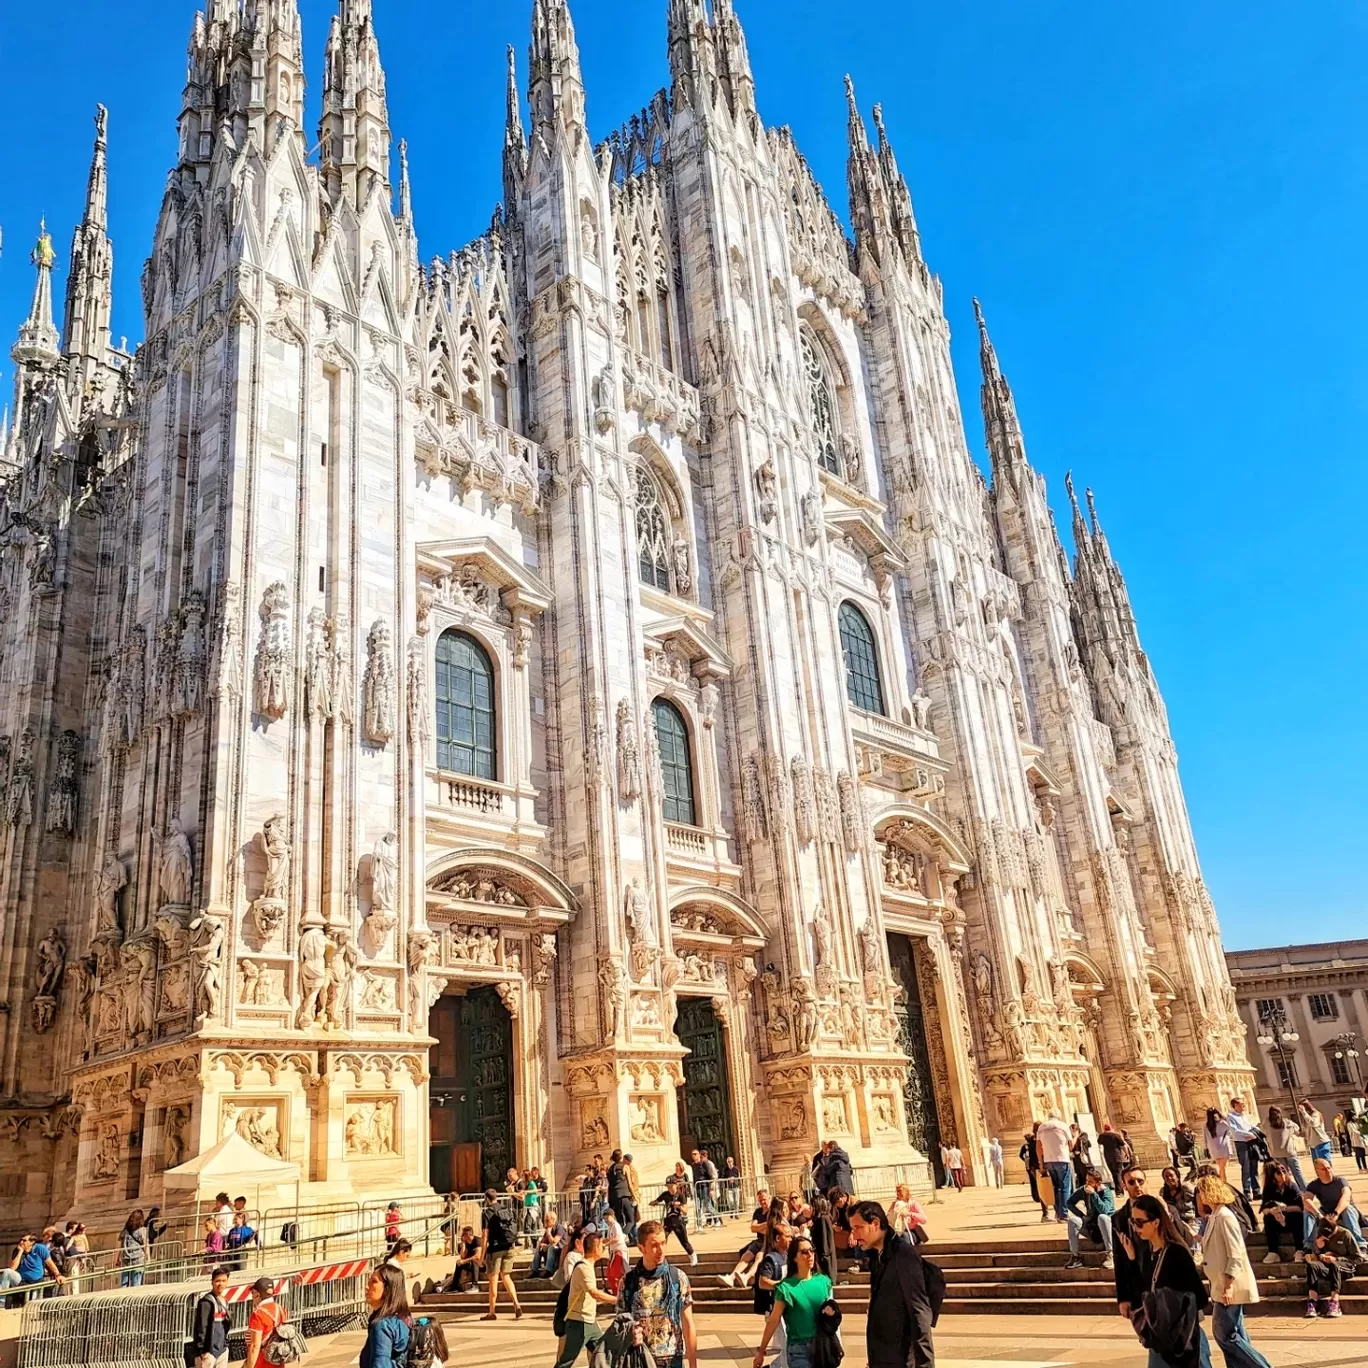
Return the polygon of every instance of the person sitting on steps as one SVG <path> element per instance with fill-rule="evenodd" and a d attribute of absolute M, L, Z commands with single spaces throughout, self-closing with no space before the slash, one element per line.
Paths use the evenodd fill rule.
<path fill-rule="evenodd" d="M 1080 1251 L 1080 1237 L 1086 1235 L 1090 1241 L 1101 1246 L 1105 1252 L 1103 1268 L 1114 1268 L 1112 1223 L 1115 1212 L 1114 1194 L 1106 1184 L 1103 1174 L 1096 1167 L 1086 1170 L 1084 1186 L 1072 1193 L 1068 1201 L 1066 1218 L 1070 1258 L 1065 1268 L 1072 1270 L 1084 1267 L 1084 1260 Z"/>

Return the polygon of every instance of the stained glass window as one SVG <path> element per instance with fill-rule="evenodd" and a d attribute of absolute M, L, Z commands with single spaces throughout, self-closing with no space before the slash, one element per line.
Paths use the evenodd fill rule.
<path fill-rule="evenodd" d="M 800 334 L 803 364 L 808 384 L 810 405 L 814 432 L 817 441 L 819 463 L 826 469 L 839 476 L 843 474 L 836 438 L 834 402 L 825 367 L 816 342 L 805 329 Z"/>
<path fill-rule="evenodd" d="M 443 634 L 436 648 L 436 731 L 439 769 L 489 780 L 496 780 L 496 718 L 492 664 L 486 651 L 473 637 L 453 629 Z"/>
<path fill-rule="evenodd" d="M 691 826 L 695 825 L 695 811 L 692 769 L 687 727 L 678 709 L 666 699 L 656 699 L 652 708 L 660 759 L 664 821 Z"/>
<path fill-rule="evenodd" d="M 670 573 L 671 529 L 659 488 L 654 478 L 644 466 L 638 465 L 636 471 L 636 521 L 640 572 L 643 583 L 668 593 L 670 589 Z"/>
<path fill-rule="evenodd" d="M 865 711 L 882 715 L 885 711 L 879 668 L 873 633 L 865 616 L 856 606 L 844 602 L 839 611 L 839 629 L 846 666 L 848 698 L 853 705 Z"/>

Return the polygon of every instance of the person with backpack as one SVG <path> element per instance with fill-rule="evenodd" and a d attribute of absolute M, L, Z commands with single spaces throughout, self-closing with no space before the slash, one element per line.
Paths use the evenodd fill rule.
<path fill-rule="evenodd" d="M 933 1329 L 945 1296 L 945 1276 L 937 1266 L 923 1259 L 914 1245 L 894 1237 L 883 1207 L 876 1201 L 861 1201 L 852 1206 L 850 1219 L 853 1242 L 870 1255 L 870 1297 L 866 1326 L 868 1368 L 935 1368 Z"/>
<path fill-rule="evenodd" d="M 512 1278 L 512 1273 L 516 1235 L 512 1228 L 510 1219 L 499 1207 L 499 1193 L 491 1187 L 485 1193 L 485 1202 L 481 1215 L 481 1240 L 479 1258 L 488 1278 L 488 1311 L 481 1319 L 491 1321 L 497 1319 L 496 1307 L 499 1284 L 503 1285 L 513 1303 L 515 1320 L 521 1318 L 523 1313 Z"/>
<path fill-rule="evenodd" d="M 201 1297 L 194 1307 L 191 1337 L 185 1346 L 184 1357 L 187 1368 L 228 1368 L 228 1350 L 229 1313 L 224 1297 L 229 1281 L 229 1268 L 220 1265 L 212 1270 L 210 1288 Z"/>
<path fill-rule="evenodd" d="M 657 1368 L 681 1368 L 687 1358 L 688 1368 L 698 1368 L 697 1339 L 691 1286 L 687 1273 L 671 1265 L 665 1258 L 665 1231 L 661 1221 L 649 1220 L 639 1226 L 638 1237 L 641 1258 L 626 1277 L 619 1300 L 622 1310 L 631 1316 Z"/>
<path fill-rule="evenodd" d="M 290 1322 L 284 1307 L 276 1300 L 274 1279 L 263 1275 L 251 1285 L 250 1294 L 252 1308 L 247 1327 L 245 1368 L 262 1368 L 298 1362 L 307 1352 L 307 1344 L 299 1327 Z"/>
<path fill-rule="evenodd" d="M 365 1289 L 365 1298 L 369 1311 L 366 1338 L 359 1357 L 360 1368 L 404 1368 L 408 1365 L 412 1324 L 403 1271 L 391 1264 L 381 1264 L 370 1273 Z"/>
<path fill-rule="evenodd" d="M 607 1176 L 607 1193 L 609 1205 L 629 1240 L 637 1219 L 636 1207 L 628 1170 L 628 1161 L 619 1149 L 614 1149 L 610 1155 Z"/>
<path fill-rule="evenodd" d="M 553 1332 L 559 1336 L 558 1352 L 554 1368 L 571 1368 L 586 1347 L 591 1348 L 604 1335 L 597 1321 L 597 1304 L 614 1305 L 617 1299 L 612 1293 L 599 1290 L 596 1280 L 596 1265 L 602 1254 L 602 1241 L 597 1231 L 587 1230 L 581 1233 L 579 1244 L 582 1255 L 575 1263 L 561 1292 L 553 1316 Z"/>
<path fill-rule="evenodd" d="M 665 1191 L 656 1199 L 656 1204 L 662 1206 L 665 1215 L 660 1222 L 656 1222 L 664 1233 L 665 1239 L 672 1233 L 678 1238 L 683 1249 L 690 1259 L 691 1265 L 697 1265 L 698 1257 L 688 1236 L 686 1211 L 690 1187 L 687 1177 L 681 1174 L 667 1178 Z M 640 1227 L 638 1233 L 638 1247 L 640 1247 Z"/>
<path fill-rule="evenodd" d="M 753 1307 L 754 1313 L 768 1319 L 774 1307 L 775 1299 L 774 1289 L 785 1277 L 787 1269 L 787 1252 L 792 1238 L 790 1229 L 783 1219 L 781 1210 L 772 1212 L 766 1224 L 761 1243 L 762 1247 L 756 1268 Z M 787 1368 L 785 1324 L 781 1318 L 773 1333 L 771 1343 L 776 1356 L 769 1368 Z"/>

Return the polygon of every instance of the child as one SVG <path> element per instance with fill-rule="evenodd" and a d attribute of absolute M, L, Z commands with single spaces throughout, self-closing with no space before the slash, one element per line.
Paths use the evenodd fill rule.
<path fill-rule="evenodd" d="M 205 1232 L 204 1245 L 205 1262 L 211 1266 L 218 1263 L 225 1246 L 225 1238 L 214 1216 L 204 1219 L 203 1228 Z"/>
<path fill-rule="evenodd" d="M 385 1216 L 385 1239 L 387 1247 L 391 1247 L 401 1236 L 402 1215 L 399 1203 L 392 1201 L 388 1205 Z"/>

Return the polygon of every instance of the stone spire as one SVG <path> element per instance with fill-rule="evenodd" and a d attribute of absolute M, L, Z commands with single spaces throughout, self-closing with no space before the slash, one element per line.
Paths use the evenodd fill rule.
<path fill-rule="evenodd" d="M 566 0 L 534 0 L 529 58 L 529 104 L 534 129 L 541 132 L 561 121 L 568 128 L 583 128 L 585 124 L 585 97 L 580 61 L 573 24 Z M 548 145 L 554 138 L 545 134 Z"/>
<path fill-rule="evenodd" d="M 248 124 L 256 132 L 263 151 L 269 153 L 283 130 L 302 130 L 305 80 L 304 76 L 301 25 L 296 0 L 246 0 L 244 12 L 244 41 L 251 54 L 253 75 L 248 98 Z"/>
<path fill-rule="evenodd" d="M 112 245 L 107 233 L 107 113 L 104 105 L 98 105 L 95 119 L 96 133 L 83 218 L 73 236 L 65 305 L 64 336 L 67 355 L 90 362 L 103 362 L 108 349 L 110 321 L 112 309 Z"/>
<path fill-rule="evenodd" d="M 55 252 L 44 220 L 40 225 L 40 233 L 30 258 L 36 269 L 36 281 L 29 314 L 20 328 L 11 356 L 20 371 L 45 370 L 55 366 L 60 360 L 59 347 L 60 337 L 53 319 L 51 275 L 55 261 Z"/>
<path fill-rule="evenodd" d="M 852 223 L 861 260 L 887 268 L 900 258 L 926 275 L 915 217 L 912 210 L 910 193 L 898 167 L 883 121 L 881 106 L 874 106 L 879 148 L 870 147 L 866 128 L 858 107 L 851 78 L 847 76 L 849 158 L 848 175 Z"/>
<path fill-rule="evenodd" d="M 1070 474 L 1065 479 L 1072 510 L 1075 551 L 1074 585 L 1084 640 L 1088 646 L 1100 648 L 1114 664 L 1122 660 L 1127 652 L 1140 653 L 1138 630 L 1124 577 L 1114 560 L 1097 516 L 1095 498 L 1091 489 L 1084 491 L 1089 512 L 1086 521 L 1078 502 Z"/>
<path fill-rule="evenodd" d="M 527 164 L 528 148 L 522 117 L 517 81 L 515 48 L 509 44 L 507 51 L 506 122 L 503 156 L 503 182 L 505 211 L 511 215 L 516 212 Z"/>
<path fill-rule="evenodd" d="M 981 396 L 986 438 L 996 480 L 1007 477 L 1014 482 L 1027 463 L 1023 436 L 1012 390 L 1000 367 L 996 351 L 989 334 L 980 301 L 975 297 L 973 304 L 979 330 L 982 377 Z"/>
<path fill-rule="evenodd" d="M 744 32 L 731 0 L 714 0 L 713 13 L 719 74 L 729 98 L 733 115 L 755 111 L 755 86 Z"/>
<path fill-rule="evenodd" d="M 390 134 L 387 115 L 384 73 L 372 19 L 371 0 L 341 0 L 340 10 L 333 18 L 326 47 L 323 112 L 319 127 L 323 181 L 333 201 L 344 195 L 361 205 L 374 183 L 389 186 Z"/>

